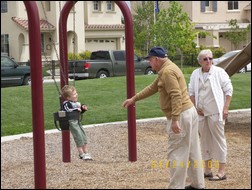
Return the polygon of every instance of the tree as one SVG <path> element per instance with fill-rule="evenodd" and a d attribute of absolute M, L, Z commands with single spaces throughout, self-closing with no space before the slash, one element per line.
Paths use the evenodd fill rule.
<path fill-rule="evenodd" d="M 235 19 L 231 19 L 229 22 L 230 30 L 225 33 L 224 38 L 228 40 L 233 44 L 235 49 L 238 49 L 241 42 L 242 42 L 246 41 L 248 37 L 248 33 L 250 32 L 250 23 L 246 29 L 241 29 L 237 23 L 237 20 Z"/>
<path fill-rule="evenodd" d="M 168 51 L 169 56 L 173 56 L 178 53 L 193 53 L 195 49 L 196 45 L 194 41 L 196 34 L 196 30 L 194 29 L 194 25 L 191 21 L 187 13 L 182 11 L 182 6 L 179 2 L 175 1 L 171 1 L 168 9 L 161 9 L 156 15 L 156 21 L 154 24 L 154 5 L 153 1 L 144 2 L 146 3 L 142 6 L 138 6 L 135 10 L 136 14 L 133 18 L 134 28 L 134 45 L 136 50 L 140 50 L 146 54 L 151 47 L 159 45 L 165 47 Z"/>
<path fill-rule="evenodd" d="M 144 55 L 148 52 L 150 45 L 151 41 L 153 37 L 152 29 L 154 22 L 154 14 L 153 16 L 154 5 L 152 1 L 144 1 L 146 2 L 142 5 L 144 6 L 138 5 L 137 5 L 135 9 L 136 15 L 133 16 L 134 32 L 134 44 L 135 50 L 141 52 L 139 53 Z"/>
<path fill-rule="evenodd" d="M 155 36 L 156 38 L 155 45 L 161 45 L 167 49 L 170 56 L 173 56 L 178 53 L 192 53 L 196 46 L 194 40 L 196 36 L 196 32 L 194 28 L 194 24 L 191 21 L 187 13 L 182 11 L 182 5 L 177 1 L 171 1 L 169 4 L 169 8 L 165 10 L 161 10 L 157 16 L 157 21 L 154 28 Z"/>

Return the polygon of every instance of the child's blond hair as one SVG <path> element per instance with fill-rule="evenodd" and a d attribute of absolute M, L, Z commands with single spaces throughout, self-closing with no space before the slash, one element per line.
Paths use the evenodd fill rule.
<path fill-rule="evenodd" d="M 77 90 L 76 89 L 74 86 L 69 85 L 65 85 L 61 90 L 61 95 L 66 99 L 71 96 L 72 92 Z"/>

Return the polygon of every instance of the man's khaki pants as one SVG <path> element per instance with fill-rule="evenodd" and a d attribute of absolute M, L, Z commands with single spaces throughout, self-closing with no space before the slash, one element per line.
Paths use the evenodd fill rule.
<path fill-rule="evenodd" d="M 172 131 L 171 126 L 172 121 L 168 120 L 167 128 L 168 136 L 168 159 L 170 162 L 170 182 L 167 189 L 184 189 L 186 181 L 187 174 L 191 181 L 191 186 L 195 188 L 205 188 L 204 179 L 204 167 L 202 158 L 201 153 L 199 137 L 198 128 L 198 115 L 196 111 L 195 107 L 193 107 L 187 110 L 186 110 L 181 113 L 179 122 L 181 130 L 180 134 L 176 134 Z"/>

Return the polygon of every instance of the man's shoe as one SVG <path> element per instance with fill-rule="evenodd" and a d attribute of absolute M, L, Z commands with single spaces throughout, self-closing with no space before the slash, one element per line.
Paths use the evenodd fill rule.
<path fill-rule="evenodd" d="M 199 188 L 195 188 L 190 185 L 186 186 L 185 185 L 185 189 L 197 189 Z M 205 188 L 200 188 L 203 189 Z"/>
<path fill-rule="evenodd" d="M 213 177 L 213 173 L 211 172 L 207 174 L 204 173 L 204 178 L 212 178 Z"/>

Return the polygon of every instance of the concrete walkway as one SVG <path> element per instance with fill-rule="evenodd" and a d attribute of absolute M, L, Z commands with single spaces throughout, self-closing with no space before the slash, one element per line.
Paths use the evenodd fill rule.
<path fill-rule="evenodd" d="M 43 83 L 54 83 L 55 80 L 56 83 L 60 83 L 60 77 L 61 76 L 57 75 L 53 77 L 55 78 L 53 80 L 52 76 L 47 76 L 43 77 Z M 73 81 L 73 79 L 68 78 L 68 81 Z"/>
<path fill-rule="evenodd" d="M 25 133 L 23 134 L 8 136 L 1 137 L 1 143 L 4 142 L 19 139 L 22 137 L 31 137 L 32 139 L 33 133 Z M 103 123 L 99 124 L 83 125 L 83 128 L 97 127 L 107 125 L 112 125 L 125 124 L 128 122 L 126 121 L 121 121 L 121 122 Z M 160 117 L 158 118 L 152 118 L 136 120 L 136 123 L 140 123 L 147 122 L 155 121 L 166 120 L 166 117 Z M 230 110 L 229 112 L 231 113 L 235 113 L 246 112 L 251 111 L 251 108 L 247 108 L 249 109 Z M 47 130 L 46 129 L 45 134 L 57 133 L 62 132 L 56 129 L 51 129 L 53 130 Z"/>

